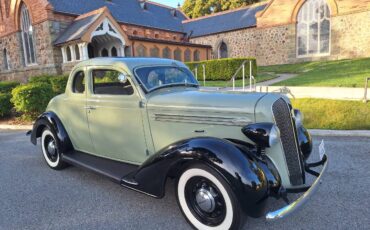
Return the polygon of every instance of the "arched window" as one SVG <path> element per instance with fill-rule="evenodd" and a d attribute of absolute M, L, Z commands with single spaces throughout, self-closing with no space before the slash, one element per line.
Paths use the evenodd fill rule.
<path fill-rule="evenodd" d="M 159 57 L 159 48 L 158 47 L 154 47 L 150 49 L 150 56 L 153 57 Z"/>
<path fill-rule="evenodd" d="M 136 49 L 136 56 L 141 57 L 146 57 L 147 55 L 147 49 L 144 45 L 140 44 Z"/>
<path fill-rule="evenodd" d="M 88 57 L 90 58 L 94 58 L 95 56 L 94 50 L 94 46 L 90 44 L 88 44 Z"/>
<path fill-rule="evenodd" d="M 72 61 L 72 56 L 71 49 L 68 45 L 68 47 L 66 47 L 67 60 L 68 62 Z"/>
<path fill-rule="evenodd" d="M 228 58 L 228 48 L 225 42 L 222 41 L 219 47 L 218 51 L 218 55 L 219 59 L 226 58 Z"/>
<path fill-rule="evenodd" d="M 195 50 L 193 54 L 193 61 L 200 61 L 200 54 L 199 50 Z"/>
<path fill-rule="evenodd" d="M 325 0 L 307 0 L 302 6 L 298 14 L 297 23 L 297 56 L 303 56 L 328 55 L 330 52 L 330 10 Z"/>
<path fill-rule="evenodd" d="M 108 57 L 109 55 L 108 50 L 105 48 L 103 48 L 101 52 L 101 56 L 104 57 Z"/>
<path fill-rule="evenodd" d="M 131 46 L 125 46 L 124 48 L 125 56 L 127 57 L 131 57 L 132 55 L 131 50 Z"/>
<path fill-rule="evenodd" d="M 190 62 L 191 60 L 191 53 L 190 49 L 186 49 L 184 53 L 184 61 L 186 62 Z"/>
<path fill-rule="evenodd" d="M 111 56 L 113 57 L 117 57 L 118 55 L 116 47 L 113 46 L 111 49 Z"/>
<path fill-rule="evenodd" d="M 76 45 L 75 46 L 74 50 L 75 48 L 75 54 L 76 60 L 80 60 L 81 58 L 79 47 L 80 46 Z"/>
<path fill-rule="evenodd" d="M 23 48 L 24 52 L 25 64 L 28 65 L 36 63 L 33 33 L 33 28 L 27 7 L 24 3 L 21 7 L 21 12 L 20 21 L 22 38 Z"/>
<path fill-rule="evenodd" d="M 163 58 L 167 58 L 170 59 L 171 57 L 171 50 L 167 47 L 165 47 L 162 52 L 162 56 Z"/>
<path fill-rule="evenodd" d="M 174 59 L 179 61 L 183 60 L 181 59 L 182 53 L 181 49 L 177 48 L 178 49 L 174 50 Z"/>
<path fill-rule="evenodd" d="M 10 65 L 7 51 L 5 48 L 3 51 L 3 60 L 4 68 L 5 70 L 9 70 L 10 69 Z"/>

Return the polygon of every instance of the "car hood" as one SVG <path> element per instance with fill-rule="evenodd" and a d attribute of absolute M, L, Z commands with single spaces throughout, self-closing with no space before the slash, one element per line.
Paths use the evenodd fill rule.
<path fill-rule="evenodd" d="M 199 89 L 170 88 L 172 89 L 165 89 L 159 90 L 149 95 L 147 106 L 148 110 L 152 111 L 154 110 L 164 112 L 164 111 L 176 113 L 199 113 L 203 115 L 210 114 L 218 114 L 216 115 L 226 114 L 229 116 L 233 114 L 255 114 L 255 107 L 259 100 L 267 94 L 265 93 L 257 93 L 235 92 L 206 91 Z"/>

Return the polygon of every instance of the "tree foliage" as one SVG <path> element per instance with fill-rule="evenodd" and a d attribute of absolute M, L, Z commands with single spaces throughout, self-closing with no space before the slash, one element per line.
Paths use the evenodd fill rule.
<path fill-rule="evenodd" d="M 254 3 L 264 1 L 262 0 L 185 0 L 183 5 L 182 8 L 183 12 L 190 18 L 195 18 L 206 15 L 223 11 L 237 8 L 249 5 Z"/>

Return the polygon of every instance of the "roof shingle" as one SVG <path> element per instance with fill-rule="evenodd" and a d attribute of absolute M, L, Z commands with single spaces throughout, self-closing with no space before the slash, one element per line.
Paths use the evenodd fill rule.
<path fill-rule="evenodd" d="M 182 27 L 182 21 L 188 18 L 180 12 L 178 12 L 176 17 L 171 14 L 171 8 L 158 5 L 158 4 L 147 2 L 147 9 L 142 9 L 138 0 L 113 0 L 109 1 L 101 0 L 49 0 L 53 7 L 54 11 L 64 13 L 79 15 L 92 11 L 105 6 L 107 7 L 113 16 L 118 22 L 156 28 L 178 32 L 183 32 Z"/>
<path fill-rule="evenodd" d="M 263 10 L 268 4 L 262 4 L 264 5 L 253 6 L 245 8 L 223 12 L 219 14 L 204 17 L 186 21 L 183 24 L 184 31 L 192 37 L 196 37 L 218 33 L 240 29 L 252 27 L 256 26 L 256 19 L 255 14 L 258 12 Z"/>
<path fill-rule="evenodd" d="M 59 45 L 63 43 L 80 39 L 86 32 L 86 31 L 98 18 L 101 14 L 96 14 L 80 19 L 76 20 L 55 40 L 54 45 Z"/>

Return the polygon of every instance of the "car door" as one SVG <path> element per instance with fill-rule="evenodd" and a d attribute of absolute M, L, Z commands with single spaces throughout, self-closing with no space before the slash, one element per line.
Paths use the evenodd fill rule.
<path fill-rule="evenodd" d="M 58 108 L 58 111 L 60 111 L 60 117 L 67 131 L 73 145 L 75 149 L 81 151 L 91 153 L 94 151 L 91 140 L 90 135 L 87 119 L 86 112 L 86 79 L 85 68 L 79 68 L 74 71 L 71 75 L 71 79 L 68 83 L 67 87 L 70 87 L 66 91 L 67 97 L 63 104 L 62 103 L 63 108 Z"/>
<path fill-rule="evenodd" d="M 142 108 L 139 108 L 140 96 L 133 85 L 127 74 L 114 69 L 110 69 L 106 67 L 93 67 L 89 69 L 90 87 L 87 101 L 88 113 L 87 113 L 91 138 L 97 154 L 100 156 L 115 160 L 140 164 L 147 158 L 147 151 L 145 139 L 141 112 Z"/>

